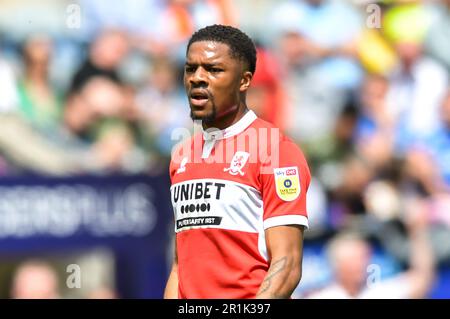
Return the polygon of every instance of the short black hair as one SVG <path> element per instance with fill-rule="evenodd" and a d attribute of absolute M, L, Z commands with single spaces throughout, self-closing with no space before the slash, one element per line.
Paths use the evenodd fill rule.
<path fill-rule="evenodd" d="M 188 51 L 192 43 L 202 41 L 213 41 L 225 44 L 230 48 L 231 54 L 234 57 L 244 61 L 247 65 L 249 70 L 253 75 L 255 72 L 257 55 L 255 45 L 249 36 L 235 27 L 215 24 L 200 29 L 193 34 L 188 43 L 186 52 Z"/>

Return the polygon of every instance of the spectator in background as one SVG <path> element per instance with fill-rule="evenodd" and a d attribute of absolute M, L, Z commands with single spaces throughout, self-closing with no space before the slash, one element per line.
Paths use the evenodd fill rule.
<path fill-rule="evenodd" d="M 391 299 L 426 298 L 434 279 L 434 259 L 429 241 L 427 237 L 427 228 L 428 222 L 426 212 L 414 207 L 423 207 L 411 205 L 407 215 L 407 224 L 409 235 L 409 252 L 410 256 L 409 269 L 390 278 L 379 281 L 379 277 L 368 278 L 368 268 L 371 258 L 371 248 L 367 241 L 355 234 L 345 233 L 338 235 L 331 240 L 328 245 L 328 254 L 334 273 L 334 282 L 324 289 L 308 294 L 307 298 L 321 299 L 325 298 L 334 299 L 348 298 L 369 299 Z M 381 276 L 382 269 L 376 274 Z"/>
<path fill-rule="evenodd" d="M 396 52 L 385 38 L 381 28 L 369 28 L 365 27 L 361 32 L 354 43 L 351 43 L 341 48 L 342 53 L 356 57 L 359 61 L 367 73 L 387 76 L 391 73 L 398 62 Z"/>
<path fill-rule="evenodd" d="M 124 96 L 123 87 L 118 84 L 109 78 L 104 76 L 92 76 L 87 81 L 78 92 L 78 93 L 69 97 L 65 110 L 65 123 L 69 130 L 86 141 L 91 142 L 95 140 L 95 136 L 93 136 L 92 129 L 102 118 L 120 117 L 126 101 Z"/>
<path fill-rule="evenodd" d="M 71 96 L 64 110 L 64 125 L 56 125 L 51 132 L 44 132 L 35 128 L 19 114 L 13 113 L 0 114 L 0 150 L 7 160 L 10 168 L 14 168 L 14 172 L 35 172 L 47 175 L 67 175 L 90 172 L 136 171 L 143 170 L 145 166 L 143 155 L 136 146 L 135 138 L 127 122 L 120 117 L 126 101 L 124 97 L 122 87 L 105 78 L 93 77 L 83 88 L 79 93 Z"/>
<path fill-rule="evenodd" d="M 434 161 L 437 165 L 439 172 L 440 177 L 446 185 L 441 188 L 443 190 L 450 191 L 450 89 L 449 89 L 446 96 L 441 108 L 441 119 L 439 128 L 434 132 L 431 135 L 428 140 L 430 142 L 425 144 L 429 146 Z"/>
<path fill-rule="evenodd" d="M 361 113 L 357 125 L 355 133 L 357 139 L 372 135 L 378 131 L 391 131 L 395 123 L 393 118 L 389 111 L 386 99 L 389 87 L 389 83 L 387 79 L 382 76 L 376 75 L 368 75 L 365 79 L 361 87 L 358 99 L 359 108 Z"/>
<path fill-rule="evenodd" d="M 16 75 L 11 65 L 5 60 L 0 56 L 0 114 L 5 113 L 15 112 L 17 109 L 18 101 L 18 97 L 17 90 L 15 86 L 16 80 Z M 0 151 L 0 175 L 6 175 L 9 169 L 7 161 L 5 160 Z M 1 126 L 1 119 L 0 124 Z"/>
<path fill-rule="evenodd" d="M 103 172 L 126 171 L 139 171 L 144 169 L 145 165 L 145 161 L 142 151 L 138 148 L 135 133 L 128 119 L 123 116 L 129 102 L 123 87 L 107 78 L 102 76 L 91 77 L 78 93 L 71 96 L 68 101 L 65 111 L 64 118 L 66 126 L 71 133 L 79 138 L 84 143 L 86 147 L 91 149 L 98 165 L 98 170 Z"/>
<path fill-rule="evenodd" d="M 181 61 L 184 57 L 184 45 L 194 31 L 202 27 L 213 24 L 236 25 L 237 23 L 236 19 L 237 13 L 234 8 L 233 3 L 229 0 L 164 0 L 164 7 L 155 23 L 156 27 L 153 39 L 162 46 L 165 50 L 159 53 L 159 57 L 166 55 Z M 158 53 L 150 45 L 148 48 L 151 53 Z M 152 42 L 147 43 L 152 45 Z"/>
<path fill-rule="evenodd" d="M 134 133 L 128 124 L 120 119 L 108 119 L 100 122 L 97 129 L 95 142 L 92 147 L 99 161 L 102 165 L 102 169 L 98 171 L 105 173 L 124 172 L 137 172 L 146 170 L 146 159 L 141 149 L 137 147 Z"/>
<path fill-rule="evenodd" d="M 354 154 L 353 132 L 357 121 L 357 110 L 353 102 L 349 102 L 338 116 L 334 124 L 334 128 L 330 133 L 321 135 L 319 139 L 314 139 L 303 144 L 316 176 L 330 189 L 334 189 L 339 183 L 343 168 L 343 162 L 350 156 Z"/>
<path fill-rule="evenodd" d="M 249 107 L 261 118 L 277 126 L 282 130 L 284 130 L 284 124 L 286 113 L 286 93 L 280 80 L 281 76 L 280 72 L 281 72 L 278 62 L 273 54 L 268 50 L 258 46 L 257 51 L 258 56 L 256 70 L 252 80 L 252 84 L 248 92 L 247 99 Z"/>
<path fill-rule="evenodd" d="M 13 111 L 17 108 L 18 100 L 17 91 L 15 86 L 16 80 L 16 75 L 12 67 L 6 60 L 2 59 L 0 54 L 0 89 L 1 87 L 0 94 L 0 112 L 8 112 Z"/>
<path fill-rule="evenodd" d="M 232 4 L 229 0 L 166 0 L 167 6 L 162 18 L 166 21 L 166 25 L 170 33 L 163 35 L 176 43 L 181 43 L 187 40 L 194 31 L 203 26 L 215 23 L 229 25 L 236 25 L 236 16 Z"/>
<path fill-rule="evenodd" d="M 363 191 L 374 177 L 376 172 L 369 162 L 363 158 L 355 155 L 349 155 L 342 164 L 341 172 L 338 176 L 334 186 L 330 191 L 330 209 L 329 214 L 330 222 L 334 228 L 338 229 L 346 227 L 360 227 L 364 221 L 366 210 L 363 195 Z"/>
<path fill-rule="evenodd" d="M 201 27 L 216 23 L 231 25 L 237 25 L 237 14 L 232 1 L 228 0 L 130 0 L 125 3 L 121 0 L 103 1 L 97 1 L 79 0 L 84 12 L 86 24 L 84 37 L 88 40 L 103 28 L 118 28 L 127 34 L 132 45 L 148 53 L 153 57 L 182 57 L 184 44 L 192 32 Z"/>
<path fill-rule="evenodd" d="M 322 0 L 291 0 L 275 5 L 271 19 L 273 31 L 274 42 L 278 44 L 283 68 L 285 72 L 285 80 L 288 99 L 289 114 L 287 115 L 286 128 L 287 132 L 299 142 L 308 142 L 319 139 L 331 133 L 335 125 L 336 120 L 347 101 L 349 92 L 356 89 L 362 77 L 362 71 L 355 57 L 343 54 L 341 49 L 354 41 L 359 34 L 362 26 L 360 13 L 353 8 L 351 4 L 344 1 Z"/>
<path fill-rule="evenodd" d="M 421 186 L 422 192 L 429 196 L 433 196 L 442 193 L 448 193 L 450 189 L 450 89 L 440 109 L 440 121 L 438 127 L 421 138 L 417 138 L 411 141 L 405 151 L 405 170 L 410 179 L 414 181 Z"/>
<path fill-rule="evenodd" d="M 396 147 L 403 148 L 402 144 L 408 143 L 408 139 L 421 135 L 436 128 L 438 124 L 439 113 L 438 109 L 447 89 L 448 83 L 448 76 L 445 69 L 439 64 L 424 55 L 423 50 L 423 41 L 429 26 L 429 13 L 425 9 L 424 4 L 407 4 L 395 6 L 387 11 L 384 18 L 383 25 L 387 37 L 394 45 L 399 58 L 399 63 L 390 78 L 391 85 L 388 95 L 388 103 L 402 131 L 400 143 Z"/>
<path fill-rule="evenodd" d="M 347 1 L 321 0 L 292 0 L 280 4 L 275 10 L 272 18 L 277 35 L 286 35 L 299 34 L 298 40 L 293 42 L 304 61 L 312 66 L 320 79 L 329 85 L 343 89 L 355 88 L 360 81 L 362 74 L 355 59 L 341 55 L 339 48 L 345 46 L 354 41 L 359 34 L 362 27 L 362 20 L 360 14 Z"/>
<path fill-rule="evenodd" d="M 40 260 L 31 260 L 21 264 L 16 271 L 13 278 L 11 293 L 11 298 L 16 299 L 56 299 L 60 298 L 59 287 L 58 288 L 59 283 L 58 276 L 52 266 L 45 262 Z"/>
<path fill-rule="evenodd" d="M 87 298 L 88 299 L 118 299 L 118 292 L 113 289 L 109 287 L 105 286 L 104 286 L 93 290 L 88 293 Z"/>
<path fill-rule="evenodd" d="M 21 114 L 32 126 L 39 130 L 50 133 L 54 131 L 61 121 L 62 111 L 62 97 L 52 86 L 49 82 L 48 74 L 49 72 L 49 64 L 52 52 L 52 44 L 50 39 L 45 36 L 32 36 L 25 41 L 22 50 L 22 55 L 24 63 L 24 73 L 21 79 L 18 83 L 17 88 L 19 99 L 18 107 Z"/>
<path fill-rule="evenodd" d="M 101 76 L 106 78 L 117 84 L 123 83 L 118 74 L 118 69 L 123 60 L 128 52 L 129 48 L 128 40 L 125 33 L 117 29 L 107 29 L 102 31 L 101 31 L 90 47 L 88 56 L 74 76 L 68 93 L 72 94 L 78 92 L 92 77 Z"/>
<path fill-rule="evenodd" d="M 308 153 L 316 164 L 320 163 L 324 164 L 330 161 L 343 162 L 347 156 L 354 152 L 353 138 L 353 134 L 356 124 L 358 116 L 358 111 L 353 102 L 349 101 L 344 107 L 336 119 L 333 131 L 322 139 L 314 141 L 308 144 L 306 148 Z"/>
<path fill-rule="evenodd" d="M 441 63 L 446 66 L 447 70 L 450 71 L 450 41 L 447 40 L 450 39 L 450 0 L 440 0 L 435 6 L 434 10 L 435 15 L 432 23 L 427 33 L 425 43 L 425 51 Z"/>
<path fill-rule="evenodd" d="M 190 128 L 192 125 L 188 111 L 184 108 L 187 101 L 183 91 L 177 85 L 178 70 L 175 62 L 167 58 L 155 59 L 147 84 L 137 92 L 135 104 L 136 102 L 139 115 L 139 125 L 145 137 L 145 147 L 149 150 L 156 150 L 164 156 L 169 158 L 174 141 L 171 140 L 171 135 L 173 130 L 179 127 Z"/>
<path fill-rule="evenodd" d="M 151 37 L 155 30 L 155 24 L 164 7 L 164 0 L 131 0 L 124 2 L 121 0 L 100 0 L 96 1 L 84 0 L 78 0 L 83 12 L 83 27 L 79 30 L 81 34 L 77 35 L 83 37 L 85 41 L 90 42 L 99 32 L 105 28 L 114 28 L 119 29 L 131 35 L 141 39 Z"/>
<path fill-rule="evenodd" d="M 389 88 L 389 82 L 383 76 L 377 75 L 368 75 L 364 81 L 359 94 L 359 108 L 361 113 L 358 119 L 354 133 L 354 142 L 358 153 L 371 163 L 372 166 L 378 170 L 382 170 L 386 166 L 388 166 L 393 157 L 393 151 L 396 123 L 393 115 L 387 104 L 387 96 Z"/>

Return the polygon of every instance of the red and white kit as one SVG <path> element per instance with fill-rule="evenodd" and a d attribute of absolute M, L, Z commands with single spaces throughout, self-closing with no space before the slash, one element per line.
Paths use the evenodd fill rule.
<path fill-rule="evenodd" d="M 306 194 L 310 180 L 310 174 L 305 158 L 298 147 L 269 123 L 258 118 L 253 112 L 249 110 L 241 120 L 225 130 L 198 134 L 188 141 L 174 153 L 170 164 L 171 188 L 171 197 L 174 210 L 178 260 L 179 298 L 254 298 L 269 268 L 264 229 L 281 225 L 303 225 L 308 228 L 306 205 Z"/>

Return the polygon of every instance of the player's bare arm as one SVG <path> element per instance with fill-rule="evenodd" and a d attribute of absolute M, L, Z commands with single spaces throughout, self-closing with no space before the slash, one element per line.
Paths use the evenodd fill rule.
<path fill-rule="evenodd" d="M 164 299 L 178 299 L 178 263 L 177 256 L 176 239 L 175 241 L 174 258 L 171 270 L 166 286 L 164 293 Z"/>
<path fill-rule="evenodd" d="M 292 293 L 297 286 L 301 278 L 302 266 L 301 268 L 303 241 L 303 226 L 290 226 L 279 226 L 270 228 L 265 231 L 267 245 L 270 261 L 270 268 L 264 280 L 261 285 L 256 297 L 264 299 L 286 298 L 290 298 Z"/>

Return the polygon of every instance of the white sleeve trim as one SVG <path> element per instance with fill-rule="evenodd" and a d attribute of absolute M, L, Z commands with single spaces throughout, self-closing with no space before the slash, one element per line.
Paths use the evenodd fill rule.
<path fill-rule="evenodd" d="M 288 225 L 302 225 L 306 227 L 307 228 L 309 228 L 308 220 L 306 216 L 300 215 L 281 215 L 283 216 L 278 216 L 269 218 L 265 220 L 264 221 L 264 229 L 266 229 L 277 226 Z"/>

